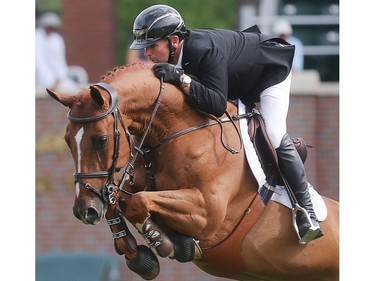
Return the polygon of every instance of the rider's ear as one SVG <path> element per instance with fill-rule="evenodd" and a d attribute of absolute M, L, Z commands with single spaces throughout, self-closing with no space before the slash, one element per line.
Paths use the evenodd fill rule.
<path fill-rule="evenodd" d="M 171 38 L 171 43 L 174 48 L 177 48 L 180 42 L 180 40 L 178 36 L 176 35 L 172 35 Z"/>
<path fill-rule="evenodd" d="M 102 95 L 98 89 L 99 88 L 93 87 L 95 86 L 90 86 L 90 94 L 94 102 L 96 102 L 101 108 L 104 105 L 105 101 L 104 97 Z"/>

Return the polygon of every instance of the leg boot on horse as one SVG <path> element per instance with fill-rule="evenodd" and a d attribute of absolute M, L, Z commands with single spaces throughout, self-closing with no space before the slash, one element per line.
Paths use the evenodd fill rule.
<path fill-rule="evenodd" d="M 305 244 L 315 239 L 323 236 L 320 225 L 315 214 L 308 189 L 308 183 L 303 163 L 297 151 L 293 142 L 287 133 L 285 134 L 280 145 L 276 150 L 278 156 L 280 169 L 287 182 L 290 186 L 296 198 L 299 205 L 306 210 L 310 217 L 310 220 L 306 217 L 305 212 L 298 211 L 296 220 L 301 244 Z"/>

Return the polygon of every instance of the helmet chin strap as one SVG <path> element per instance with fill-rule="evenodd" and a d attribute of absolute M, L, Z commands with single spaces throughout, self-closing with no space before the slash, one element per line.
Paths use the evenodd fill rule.
<path fill-rule="evenodd" d="M 175 54 L 176 48 L 173 47 L 171 41 L 170 37 L 168 37 L 169 49 L 170 52 L 169 53 L 168 63 L 173 64 L 173 62 Z"/>

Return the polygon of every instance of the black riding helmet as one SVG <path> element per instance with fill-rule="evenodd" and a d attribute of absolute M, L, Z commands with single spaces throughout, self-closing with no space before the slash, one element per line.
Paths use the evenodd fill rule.
<path fill-rule="evenodd" d="M 130 47 L 130 49 L 143 49 L 149 47 L 157 41 L 163 38 L 167 38 L 169 42 L 170 53 L 169 62 L 173 60 L 175 49 L 171 45 L 170 36 L 175 34 L 182 38 L 186 32 L 186 28 L 183 19 L 177 10 L 169 6 L 160 4 L 151 6 L 141 12 L 135 19 L 133 27 L 133 42 Z"/>

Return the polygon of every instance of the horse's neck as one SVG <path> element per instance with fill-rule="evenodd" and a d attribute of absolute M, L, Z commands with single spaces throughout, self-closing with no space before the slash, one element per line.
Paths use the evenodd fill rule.
<path fill-rule="evenodd" d="M 149 144 L 157 144 L 166 137 L 180 130 L 199 124 L 204 118 L 185 102 L 183 93 L 173 86 L 165 83 L 162 88 L 159 80 L 151 76 L 150 79 L 146 78 L 139 82 L 127 83 L 116 83 L 116 88 L 120 88 L 120 108 L 124 115 L 132 121 L 128 129 L 136 136 L 141 137 L 147 126 L 151 122 L 151 128 L 146 139 Z M 155 117 L 151 120 L 155 110 L 157 110 Z M 157 104 L 160 100 L 160 105 Z"/>

